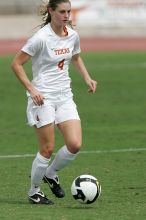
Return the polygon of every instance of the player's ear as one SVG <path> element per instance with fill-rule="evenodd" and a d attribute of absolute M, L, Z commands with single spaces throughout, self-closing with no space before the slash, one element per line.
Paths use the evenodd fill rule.
<path fill-rule="evenodd" d="M 48 7 L 48 11 L 52 16 L 52 13 L 53 11 L 51 7 Z"/>

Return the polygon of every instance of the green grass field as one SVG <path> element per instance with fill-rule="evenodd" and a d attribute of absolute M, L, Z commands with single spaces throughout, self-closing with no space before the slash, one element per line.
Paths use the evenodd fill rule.
<path fill-rule="evenodd" d="M 29 188 L 30 181 L 29 177 L 33 156 L 25 157 L 23 155 L 27 154 L 35 154 L 38 149 L 36 138 L 34 134 L 33 128 L 28 127 L 25 114 L 26 104 L 26 99 L 25 92 L 23 88 L 15 77 L 10 68 L 10 64 L 12 60 L 12 56 L 0 56 L 0 63 L 1 76 L 0 85 L 0 176 L 0 220 L 81 220 L 146 220 L 146 91 L 146 53 L 138 52 L 113 53 L 87 53 L 82 55 L 87 67 L 94 79 L 98 80 L 98 88 L 96 94 L 92 95 L 87 93 L 87 89 L 78 73 L 71 66 L 71 76 L 73 80 L 73 84 L 74 98 L 77 104 L 82 122 L 83 132 L 83 146 L 81 152 L 76 160 L 69 166 L 60 172 L 60 181 L 66 192 L 66 197 L 63 199 L 56 199 L 51 193 L 45 184 L 42 183 L 42 188 L 49 198 L 56 203 L 52 206 L 40 206 L 30 205 L 27 200 L 27 192 Z M 80 204 L 72 198 L 70 191 L 70 187 L 74 178 L 81 174 L 87 173 L 96 176 L 100 181 L 102 188 L 102 193 L 100 198 L 94 203 L 90 205 L 84 205 Z M 63 140 L 58 131 L 56 129 L 56 147 L 55 151 L 63 144 Z M 31 73 L 30 63 L 26 67 L 28 73 Z M 15 155 L 21 155 L 23 157 L 15 157 Z M 11 157 L 4 157 L 9 155 Z"/>

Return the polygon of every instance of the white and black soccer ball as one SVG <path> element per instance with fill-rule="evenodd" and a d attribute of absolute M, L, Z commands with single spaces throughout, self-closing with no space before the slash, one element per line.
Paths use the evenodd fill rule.
<path fill-rule="evenodd" d="M 96 201 L 96 199 L 100 196 L 101 192 L 101 186 L 97 179 L 93 176 L 89 175 L 79 175 L 73 182 L 71 188 L 71 192 L 75 200 L 79 201 L 80 203 L 89 204 L 90 204 Z"/>

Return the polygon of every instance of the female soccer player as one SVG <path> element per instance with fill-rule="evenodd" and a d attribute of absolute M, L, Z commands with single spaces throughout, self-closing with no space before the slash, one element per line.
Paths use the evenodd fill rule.
<path fill-rule="evenodd" d="M 70 86 L 71 80 L 68 71 L 70 62 L 72 62 L 80 73 L 89 88 L 89 92 L 95 93 L 97 82 L 91 79 L 80 56 L 80 45 L 78 33 L 71 28 L 69 19 L 71 11 L 71 4 L 69 0 L 51 0 L 47 3 L 46 10 L 42 11 L 42 15 L 44 16 L 44 23 L 41 27 L 40 30 L 31 37 L 16 56 L 12 63 L 12 68 L 14 72 L 27 91 L 28 100 L 27 111 L 27 116 L 29 125 L 34 126 L 38 139 L 40 148 L 32 164 L 31 177 L 31 186 L 28 195 L 29 201 L 34 204 L 53 204 L 53 202 L 46 197 L 40 189 L 41 180 L 44 180 L 49 186 L 51 190 L 56 197 L 61 198 L 65 196 L 64 191 L 60 185 L 57 172 L 69 164 L 76 156 L 80 149 L 82 141 L 82 135 L 80 119 L 77 110 L 76 105 L 73 100 L 73 94 Z M 53 161 L 49 164 L 54 148 L 54 129 L 55 123 L 63 135 L 65 144 L 57 153 Z M 23 65 L 30 60 L 32 58 L 32 66 L 33 78 L 32 83 L 28 78 Z"/>

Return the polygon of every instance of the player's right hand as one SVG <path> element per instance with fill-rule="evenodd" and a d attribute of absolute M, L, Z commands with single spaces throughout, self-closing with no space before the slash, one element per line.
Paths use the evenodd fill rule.
<path fill-rule="evenodd" d="M 35 105 L 40 106 L 44 104 L 44 98 L 42 94 L 43 93 L 41 93 L 36 89 L 34 87 L 30 93 L 30 95 Z"/>

